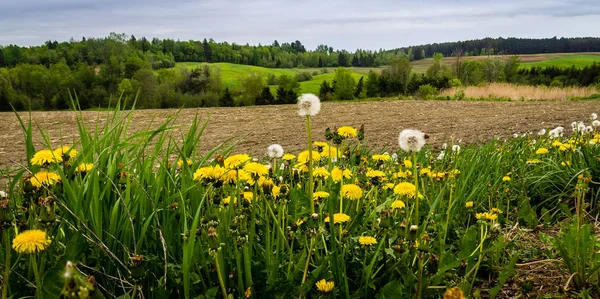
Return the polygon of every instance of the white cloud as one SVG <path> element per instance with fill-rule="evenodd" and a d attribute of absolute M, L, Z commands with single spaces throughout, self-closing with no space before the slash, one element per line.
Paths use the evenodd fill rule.
<path fill-rule="evenodd" d="M 243 44 L 269 44 L 275 39 L 281 42 L 300 40 L 308 49 L 314 49 L 319 43 L 351 50 L 358 48 L 374 49 L 399 47 L 428 43 L 501 36 L 505 37 L 600 36 L 600 2 L 593 0 L 536 0 L 479 1 L 467 0 L 451 1 L 431 0 L 418 2 L 412 1 L 346 1 L 336 0 L 322 1 L 262 0 L 258 1 L 224 0 L 188 1 L 184 0 L 162 1 L 74 0 L 3 1 L 0 6 L 0 44 L 38 45 L 49 39 L 62 41 L 70 38 L 93 37 L 103 37 L 112 32 L 131 34 L 136 36 L 200 40 L 206 38 Z"/>

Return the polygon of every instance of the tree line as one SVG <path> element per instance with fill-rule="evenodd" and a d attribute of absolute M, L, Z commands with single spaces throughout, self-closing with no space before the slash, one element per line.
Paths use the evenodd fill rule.
<path fill-rule="evenodd" d="M 257 74 L 250 74 L 241 79 L 239 88 L 231 89 L 223 84 L 218 68 L 204 66 L 191 70 L 173 65 L 180 59 L 218 61 L 229 54 L 222 48 L 257 51 L 262 48 L 271 59 L 288 55 L 292 61 L 298 57 L 306 57 L 316 53 L 321 65 L 325 60 L 327 66 L 338 66 L 334 80 L 322 82 L 319 93 L 324 100 L 348 100 L 356 98 L 407 95 L 427 96 L 445 88 L 461 85 L 475 85 L 488 82 L 507 82 L 523 84 L 558 86 L 580 85 L 585 86 L 600 83 L 600 65 L 596 64 L 583 68 L 521 68 L 518 56 L 503 59 L 491 56 L 483 60 L 467 60 L 463 57 L 468 51 L 454 49 L 455 61 L 448 65 L 442 65 L 444 53 L 432 53 L 434 64 L 422 75 L 413 74 L 410 62 L 412 49 L 385 57 L 386 66 L 380 73 L 372 72 L 356 81 L 345 65 L 373 63 L 369 60 L 384 57 L 373 54 L 382 52 L 356 52 L 336 51 L 321 44 L 316 51 L 307 51 L 299 41 L 262 47 L 238 46 L 211 41 L 187 42 L 129 37 L 122 35 L 112 34 L 104 39 L 83 39 L 79 42 L 71 41 L 66 43 L 48 42 L 43 46 L 27 48 L 12 46 L 0 48 L 0 102 L 0 110 L 10 110 L 10 104 L 17 109 L 51 110 L 69 108 L 71 95 L 76 94 L 83 109 L 110 106 L 111 102 L 122 96 L 141 99 L 136 105 L 142 108 L 199 107 L 274 104 L 294 103 L 300 92 L 300 81 L 310 80 L 311 73 L 302 73 L 294 77 L 286 76 L 263 78 Z M 194 51 L 163 51 L 163 49 L 179 49 L 181 43 L 194 44 Z M 272 49 L 280 49 L 277 55 L 273 56 Z M 244 62 L 245 57 L 237 62 Z"/>
<path fill-rule="evenodd" d="M 455 56 L 458 49 L 463 56 L 482 56 L 500 54 L 508 55 L 519 54 L 574 52 L 589 52 L 600 51 L 600 38 L 587 37 L 581 38 L 556 38 L 536 39 L 514 38 L 488 38 L 464 41 L 430 44 L 375 51 L 359 49 L 353 52 L 335 49 L 326 45 L 318 45 L 313 51 L 309 50 L 299 41 L 280 43 L 276 40 L 271 45 L 239 45 L 235 43 L 217 42 L 211 39 L 183 41 L 179 40 L 154 38 L 150 40 L 144 37 L 138 39 L 133 35 L 111 33 L 107 38 L 83 38 L 79 41 L 72 39 L 66 42 L 48 41 L 42 45 L 31 47 L 22 47 L 14 45 L 0 46 L 0 67 L 11 67 L 25 63 L 49 66 L 63 60 L 70 67 L 83 63 L 91 66 L 111 63 L 132 64 L 146 63 L 154 69 L 170 68 L 177 62 L 224 62 L 273 68 L 286 68 L 307 67 L 311 68 L 332 67 L 375 67 L 386 65 L 389 61 L 405 57 L 412 61 L 432 57 L 436 53 L 441 53 L 444 57 Z"/>

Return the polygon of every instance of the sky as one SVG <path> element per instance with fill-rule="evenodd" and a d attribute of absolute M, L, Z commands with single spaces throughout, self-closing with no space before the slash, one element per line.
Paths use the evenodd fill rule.
<path fill-rule="evenodd" d="M 359 48 L 372 50 L 387 49 L 438 42 L 449 42 L 490 37 L 524 37 L 533 38 L 566 37 L 600 37 L 600 0 L 504 0 L 500 1 L 472 0 L 415 0 L 411 1 L 351 0 L 162 0 L 0 0 L 0 45 L 16 44 L 22 46 L 41 45 L 47 40 L 68 41 L 71 37 L 78 41 L 83 37 L 106 37 L 112 32 L 134 35 L 139 39 L 143 36 L 184 40 L 201 40 L 206 38 L 240 44 L 270 44 L 276 39 L 280 43 L 300 40 L 307 49 L 315 49 L 318 44 L 325 44 L 334 48 L 353 51 Z"/>

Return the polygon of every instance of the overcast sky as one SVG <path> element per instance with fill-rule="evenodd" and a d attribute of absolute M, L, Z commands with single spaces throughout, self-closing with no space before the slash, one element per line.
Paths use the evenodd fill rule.
<path fill-rule="evenodd" d="M 0 0 L 0 45 L 15 44 L 25 46 L 41 44 L 47 40 L 67 41 L 72 37 L 79 41 L 83 37 L 105 37 L 111 32 L 132 34 L 139 38 L 143 36 L 187 40 L 200 40 L 205 38 L 242 44 L 271 44 L 275 39 L 281 43 L 299 40 L 310 50 L 322 43 L 338 49 L 387 49 L 420 44 L 492 37 L 563 37 L 600 36 L 600 0 L 503 0 L 499 1 L 471 0 L 414 0 L 410 1 L 356 0 L 343 1 L 339 0 L 163 0 Z"/>

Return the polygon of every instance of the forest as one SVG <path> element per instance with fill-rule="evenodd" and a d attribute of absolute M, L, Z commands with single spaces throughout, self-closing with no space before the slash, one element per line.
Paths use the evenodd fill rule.
<path fill-rule="evenodd" d="M 196 41 L 176 41 L 169 39 L 149 39 L 112 33 L 107 38 L 83 38 L 79 41 L 72 40 L 65 42 L 47 41 L 43 46 L 23 47 L 14 45 L 0 46 L 0 110 L 12 110 L 11 106 L 18 110 L 53 110 L 70 108 L 72 97 L 77 97 L 82 109 L 109 107 L 112 101 L 122 96 L 138 99 L 137 106 L 142 108 L 201 107 L 294 103 L 300 92 L 299 82 L 310 79 L 311 74 L 307 73 L 297 76 L 284 75 L 266 80 L 254 74 L 249 74 L 240 80 L 241 88 L 233 90 L 223 84 L 219 69 L 206 64 L 193 70 L 175 66 L 179 62 L 225 62 L 277 68 L 311 67 L 316 68 L 337 67 L 334 80 L 321 82 L 320 95 L 324 100 L 345 100 L 403 95 L 427 96 L 449 87 L 497 82 L 555 86 L 587 86 L 600 83 L 600 65 L 596 64 L 582 68 L 568 68 L 548 67 L 520 68 L 520 61 L 517 55 L 502 59 L 492 54 L 507 54 L 594 51 L 600 51 L 600 38 L 539 39 L 491 38 L 461 42 L 434 44 L 380 51 L 358 50 L 351 52 L 321 45 L 311 52 L 299 41 L 284 43 L 274 41 L 271 45 L 245 46 L 210 40 Z M 413 74 L 410 61 L 433 56 L 434 64 L 422 75 Z M 370 67 L 383 66 L 381 73 L 373 71 L 357 81 L 351 77 L 346 67 Z M 473 55 L 487 55 L 486 59 L 478 61 L 461 59 Z M 455 56 L 457 60 L 450 65 L 442 64 L 442 57 Z"/>

